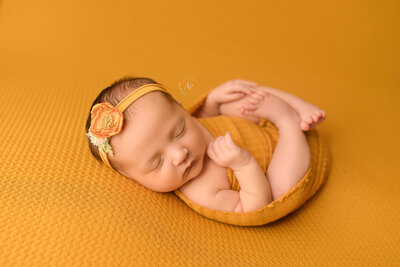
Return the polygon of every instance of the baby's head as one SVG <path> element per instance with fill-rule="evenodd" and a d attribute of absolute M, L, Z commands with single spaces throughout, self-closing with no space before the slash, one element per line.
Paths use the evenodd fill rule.
<path fill-rule="evenodd" d="M 154 191 L 161 192 L 170 192 L 180 187 L 187 182 L 199 175 L 203 168 L 203 161 L 206 154 L 206 140 L 199 122 L 193 117 L 170 95 L 161 91 L 152 91 L 138 98 L 122 112 L 124 118 L 121 131 L 116 135 L 109 137 L 109 143 L 113 151 L 114 156 L 108 155 L 109 164 L 119 173 Z M 99 103 L 108 102 L 115 107 L 128 95 L 138 88 L 146 84 L 159 84 L 152 79 L 137 77 L 124 77 L 102 91 L 92 104 L 91 110 L 94 105 Z M 98 147 L 91 143 L 89 137 L 88 140 L 91 152 L 97 160 L 102 161 Z M 185 174 L 186 167 L 195 159 L 197 163 Z M 86 127 L 87 133 L 91 124 L 91 115 L 89 111 Z"/>

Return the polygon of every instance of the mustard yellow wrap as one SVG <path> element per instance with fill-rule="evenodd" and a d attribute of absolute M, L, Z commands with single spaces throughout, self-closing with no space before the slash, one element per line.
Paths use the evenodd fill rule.
<path fill-rule="evenodd" d="M 229 224 L 241 226 L 254 226 L 266 224 L 281 218 L 298 208 L 314 195 L 324 182 L 328 175 L 330 167 L 330 156 L 327 146 L 318 134 L 317 130 L 314 129 L 305 133 L 311 152 L 311 163 L 306 173 L 302 179 L 286 193 L 266 206 L 257 210 L 249 212 L 228 212 L 210 209 L 194 203 L 190 200 L 178 189 L 173 192 L 196 212 L 210 219 Z M 239 117 L 230 117 L 222 115 L 214 117 L 198 119 L 211 133 L 215 137 L 223 135 L 228 131 L 231 133 L 233 139 L 237 145 L 249 151 L 255 158 L 265 173 L 271 158 L 279 137 L 279 132 L 273 123 L 265 119 L 261 119 L 258 125 L 252 122 Z M 231 189 L 239 191 L 240 186 L 233 171 L 229 168 L 226 168 Z M 188 111 L 193 114 L 194 107 Z"/>

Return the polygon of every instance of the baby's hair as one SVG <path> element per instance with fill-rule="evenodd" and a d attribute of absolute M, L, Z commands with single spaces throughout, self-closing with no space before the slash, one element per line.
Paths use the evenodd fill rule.
<path fill-rule="evenodd" d="M 91 114 L 90 112 L 93 106 L 99 103 L 108 102 L 115 107 L 121 100 L 133 91 L 138 88 L 146 84 L 158 84 L 164 87 L 163 85 L 150 78 L 143 77 L 125 76 L 115 81 L 109 86 L 101 91 L 100 93 L 94 101 L 90 109 L 86 124 L 86 133 L 89 129 L 91 124 Z M 124 117 L 124 125 L 136 114 L 134 107 L 136 102 L 140 102 L 140 98 L 139 98 L 127 108 L 125 110 L 123 113 Z M 91 143 L 89 137 L 87 138 L 91 154 L 100 162 L 102 162 L 99 152 L 98 147 Z M 171 104 L 176 101 L 168 94 L 161 92 Z M 112 165 L 113 164 L 109 156 L 110 165 L 115 169 L 119 169 Z"/>

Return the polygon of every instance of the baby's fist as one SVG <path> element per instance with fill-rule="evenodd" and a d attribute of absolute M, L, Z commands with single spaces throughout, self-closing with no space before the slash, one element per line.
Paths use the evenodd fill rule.
<path fill-rule="evenodd" d="M 207 153 L 209 157 L 213 160 L 219 165 L 224 167 L 228 167 L 234 170 L 239 170 L 245 166 L 249 163 L 252 156 L 248 151 L 236 145 L 233 140 L 229 132 L 228 132 L 223 136 L 219 136 L 214 140 L 210 142 L 207 149 Z"/>

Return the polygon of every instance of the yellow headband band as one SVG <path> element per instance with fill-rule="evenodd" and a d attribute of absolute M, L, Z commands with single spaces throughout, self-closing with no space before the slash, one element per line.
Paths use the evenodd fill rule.
<path fill-rule="evenodd" d="M 114 156 L 112 149 L 109 143 L 109 138 L 114 135 L 118 134 L 122 128 L 124 118 L 123 115 L 123 111 L 137 99 L 146 94 L 153 91 L 162 91 L 172 96 L 168 91 L 158 84 L 146 84 L 136 89 L 122 100 L 116 107 L 107 102 L 100 103 L 93 106 L 91 112 L 91 125 L 87 134 L 93 144 L 99 147 L 99 150 L 101 158 L 106 165 L 111 168 L 111 165 L 108 159 L 108 153 Z"/>

